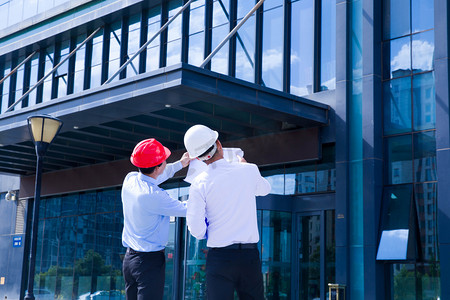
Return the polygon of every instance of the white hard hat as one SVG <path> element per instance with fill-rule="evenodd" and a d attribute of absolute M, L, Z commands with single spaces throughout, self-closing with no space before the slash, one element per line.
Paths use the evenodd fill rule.
<path fill-rule="evenodd" d="M 211 129 L 203 125 L 195 125 L 188 129 L 184 136 L 184 144 L 191 158 L 195 158 L 205 153 L 210 147 L 214 145 L 218 137 L 218 132 Z"/>

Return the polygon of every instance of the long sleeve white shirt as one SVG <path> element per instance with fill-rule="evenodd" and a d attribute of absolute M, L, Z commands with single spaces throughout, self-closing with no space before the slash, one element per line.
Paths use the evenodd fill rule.
<path fill-rule="evenodd" d="M 224 247 L 236 243 L 257 243 L 259 239 L 257 223 L 256 196 L 263 196 L 268 194 L 271 189 L 270 183 L 262 177 L 256 165 L 247 163 L 229 163 L 223 158 L 209 165 L 207 170 L 196 177 L 192 183 L 189 192 L 189 203 L 186 217 L 188 228 L 191 234 L 198 239 L 207 238 L 207 247 Z"/>
<path fill-rule="evenodd" d="M 170 216 L 186 217 L 186 204 L 170 197 L 168 193 L 159 187 L 158 185 L 170 178 L 183 167 L 180 161 L 176 163 L 167 165 L 163 173 L 155 179 L 138 172 L 131 172 L 125 177 L 122 188 L 121 196 L 122 196 L 124 219 L 124 226 L 122 236 L 122 243 L 124 247 L 129 247 L 136 251 L 147 252 L 158 251 L 164 249 L 168 241 Z"/>

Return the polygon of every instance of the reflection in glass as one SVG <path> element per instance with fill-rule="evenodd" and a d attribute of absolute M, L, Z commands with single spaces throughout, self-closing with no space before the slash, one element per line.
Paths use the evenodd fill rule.
<path fill-rule="evenodd" d="M 405 78 L 394 79 L 383 84 L 384 114 L 384 134 L 386 135 L 406 132 L 410 132 L 412 124 L 411 115 L 411 77 L 403 77 Z"/>
<path fill-rule="evenodd" d="M 252 15 L 246 22 L 238 31 L 236 35 L 236 67 L 235 74 L 236 78 L 242 79 L 251 82 L 255 82 L 255 49 L 256 19 L 255 15 Z M 249 1 L 238 0 L 238 19 L 243 17 L 239 15 L 239 11 L 243 10 L 245 5 L 251 2 Z M 247 12 L 251 10 L 250 7 Z"/>
<path fill-rule="evenodd" d="M 78 93 L 84 90 L 84 77 L 85 69 L 86 49 L 86 45 L 84 45 L 74 54 L 75 58 L 75 64 L 74 73 L 70 76 L 74 76 L 73 82 L 74 84 L 73 93 Z M 80 45 L 86 38 L 86 34 L 83 34 L 76 37 L 76 47 Z"/>
<path fill-rule="evenodd" d="M 155 70 L 159 68 L 160 52 L 160 47 L 159 49 L 160 41 L 160 37 L 156 37 L 147 47 L 147 56 L 146 71 Z M 147 11 L 149 15 L 148 20 L 148 26 L 147 30 L 148 30 L 147 40 L 153 37 L 160 28 L 161 26 L 161 9 L 159 5 Z"/>
<path fill-rule="evenodd" d="M 411 74 L 411 47 L 410 36 L 405 37 L 383 43 L 383 77 L 386 79 L 390 78 L 394 78 L 406 76 Z"/>
<path fill-rule="evenodd" d="M 422 74 L 413 77 L 413 96 L 414 118 L 414 130 L 420 131 L 418 130 L 434 129 L 436 126 L 436 109 L 435 90 L 434 72 Z"/>
<path fill-rule="evenodd" d="M 133 56 L 140 48 L 140 31 L 141 27 L 140 16 L 139 14 L 135 14 L 130 17 L 128 31 L 129 29 L 128 42 L 128 53 L 126 59 L 127 60 Z M 127 72 L 126 78 L 139 74 L 139 55 L 134 60 L 130 62 L 131 63 L 126 67 Z"/>
<path fill-rule="evenodd" d="M 414 224 L 415 217 L 412 213 L 411 207 L 412 195 L 412 185 L 398 185 L 396 186 L 385 188 L 383 198 L 383 205 L 386 207 L 383 215 L 382 224 L 382 232 L 377 253 L 377 260 L 405 260 L 409 258 L 414 258 L 414 254 L 415 248 Z"/>
<path fill-rule="evenodd" d="M 212 44 L 212 51 L 222 42 L 229 32 L 229 9 L 230 5 L 228 0 L 222 0 L 218 1 L 213 1 L 213 13 Z M 226 42 L 221 49 L 211 60 L 211 70 L 224 74 L 228 74 L 228 62 L 229 42 Z"/>
<path fill-rule="evenodd" d="M 321 47 L 320 51 L 321 55 L 320 63 L 321 67 L 320 74 L 320 90 L 330 90 L 335 89 L 336 85 L 336 1 L 330 0 L 322 0 L 321 15 L 322 13 L 321 24 Z"/>
<path fill-rule="evenodd" d="M 262 226 L 260 242 L 262 246 L 261 257 L 264 286 L 264 292 L 268 299 L 290 299 L 291 283 L 291 231 L 292 226 L 291 213 L 272 211 L 263 211 L 262 220 Z"/>
<path fill-rule="evenodd" d="M 185 295 L 184 299 L 196 299 L 194 300 L 206 299 L 206 258 L 208 250 L 206 246 L 206 240 L 199 240 L 195 239 L 192 235 L 188 234 L 188 250 L 185 265 L 186 265 L 185 278 Z"/>
<path fill-rule="evenodd" d="M 411 135 L 406 135 L 404 136 L 392 137 L 387 139 L 386 146 L 386 150 L 387 158 L 385 162 L 385 167 L 387 184 L 394 184 L 409 183 L 413 181 L 412 175 L 413 171 L 412 167 L 412 146 Z"/>
<path fill-rule="evenodd" d="M 166 264 L 165 275 L 164 298 L 164 299 L 168 300 L 174 298 L 172 297 L 174 278 L 174 265 L 175 243 L 175 234 L 176 224 L 174 220 L 171 220 L 169 227 L 169 237 L 168 242 L 165 249 Z"/>
<path fill-rule="evenodd" d="M 426 132 L 414 134 L 414 175 L 415 182 L 432 181 L 437 180 L 436 169 L 436 145 L 435 130 Z"/>
<path fill-rule="evenodd" d="M 166 65 L 169 66 L 181 62 L 181 50 L 182 20 L 183 16 L 179 15 L 168 27 L 168 33 L 167 56 L 167 61 Z M 174 15 L 180 10 L 183 3 L 181 0 L 171 0 L 168 5 L 169 7 L 169 13 L 168 15 L 169 19 Z"/>
<path fill-rule="evenodd" d="M 320 231 L 320 216 L 316 215 L 314 216 L 303 216 L 299 217 L 298 228 L 298 255 L 300 271 L 299 272 L 299 299 L 304 300 L 320 299 Z"/>
<path fill-rule="evenodd" d="M 105 190 L 97 193 L 97 209 L 96 207 L 97 212 L 109 212 L 114 211 L 115 199 L 118 195 L 115 189 L 108 189 L 110 190 Z"/>
<path fill-rule="evenodd" d="M 437 223 L 437 183 L 423 183 L 415 185 L 415 191 L 414 195 L 417 208 L 418 220 L 423 259 L 426 261 L 439 261 L 438 248 Z"/>
<path fill-rule="evenodd" d="M 204 54 L 204 44 L 205 32 L 204 28 L 205 20 L 205 1 L 201 0 L 192 3 L 193 6 L 195 3 L 195 8 L 192 8 L 190 12 L 189 33 L 189 47 L 188 62 L 193 65 L 198 66 L 203 62 Z"/>
<path fill-rule="evenodd" d="M 283 28 L 283 6 L 278 7 L 264 12 L 263 21 L 263 42 L 262 75 L 263 84 L 268 87 L 280 90 L 283 90 L 283 47 L 284 43 L 283 36 L 280 32 L 280 29 Z"/>
<path fill-rule="evenodd" d="M 103 38 L 103 29 L 101 29 L 92 39 L 93 43 L 92 48 L 91 69 L 91 73 L 90 88 L 92 88 L 97 87 L 101 85 L 101 76 L 102 60 Z"/>
<path fill-rule="evenodd" d="M 20 99 L 23 94 L 24 82 L 25 65 L 22 65 L 16 72 L 16 74 L 12 76 L 16 83 L 14 95 L 12 102 L 15 102 Z M 25 58 L 25 56 L 20 56 L 17 60 L 17 64 L 21 63 Z M 22 102 L 20 106 L 16 106 L 15 109 L 16 109 L 22 106 L 23 108 L 24 103 Z"/>
<path fill-rule="evenodd" d="M 119 21 L 112 24 L 110 30 L 110 45 L 108 67 L 108 79 L 119 69 L 120 65 L 120 58 L 121 38 L 122 40 L 121 34 L 122 30 L 120 21 Z M 119 80 L 119 76 L 116 76 L 113 81 Z"/>
<path fill-rule="evenodd" d="M 391 280 L 392 280 L 391 285 L 393 290 L 392 295 L 393 293 L 393 299 L 416 299 L 416 283 L 415 264 L 392 264 L 391 273 L 392 271 Z"/>
<path fill-rule="evenodd" d="M 434 1 L 412 0 L 411 3 L 411 15 L 412 31 L 413 33 L 430 29 L 434 28 Z M 396 1 L 391 1 L 394 2 Z"/>
<path fill-rule="evenodd" d="M 4 112 L 8 109 L 9 105 L 8 104 L 9 100 L 10 84 L 11 77 L 9 77 L 0 85 L 1 91 L 1 102 L 0 113 Z M 3 70 L 2 78 L 11 72 L 12 68 L 11 67 L 11 60 L 6 60 L 4 63 L 2 72 Z"/>
<path fill-rule="evenodd" d="M 313 53 L 314 39 L 314 16 L 313 9 L 314 5 L 312 0 L 305 0 L 291 3 L 292 9 L 291 16 L 292 14 L 291 47 L 291 55 L 290 59 L 291 67 L 291 75 L 290 92 L 295 95 L 301 96 L 310 94 L 312 93 L 313 73 L 313 67 L 314 57 Z"/>
<path fill-rule="evenodd" d="M 412 35 L 412 68 L 414 73 L 418 73 L 426 71 L 430 71 L 434 69 L 434 31 L 428 31 L 423 33 Z"/>
<path fill-rule="evenodd" d="M 321 162 L 317 164 L 317 177 L 316 181 L 317 187 L 317 192 L 325 192 L 334 191 L 336 188 L 336 179 L 335 156 L 335 151 L 334 147 L 324 147 L 322 150 L 322 158 Z"/>
<path fill-rule="evenodd" d="M 415 294 L 418 295 L 418 299 L 424 299 L 428 300 L 439 299 L 441 298 L 440 263 L 425 263 L 423 264 L 418 264 L 416 268 L 417 272 L 417 275 L 419 282 L 417 286 L 420 290 Z"/>
<path fill-rule="evenodd" d="M 44 66 L 40 66 L 44 68 L 44 72 L 43 76 L 49 73 L 53 69 L 54 65 L 54 46 L 52 45 L 48 47 L 42 52 L 41 51 L 41 55 L 44 55 Z M 42 84 L 43 93 L 42 98 L 42 102 L 45 102 L 50 100 L 52 96 L 52 79 L 54 75 L 53 73 L 53 76 L 48 76 L 44 81 Z"/>
<path fill-rule="evenodd" d="M 79 195 L 77 194 L 70 194 L 72 195 L 67 195 L 62 197 L 61 202 L 62 200 L 61 211 L 61 215 L 64 216 L 73 215 L 77 214 L 78 208 L 78 203 Z"/>
<path fill-rule="evenodd" d="M 57 97 L 61 97 L 66 95 L 67 93 L 68 80 L 69 64 L 69 60 L 66 60 L 63 64 L 58 67 L 54 74 L 55 79 L 57 82 L 58 91 L 57 92 Z M 65 59 L 68 55 L 70 51 L 69 46 L 69 40 L 66 40 L 62 42 L 61 41 L 60 48 L 58 63 Z"/>
<path fill-rule="evenodd" d="M 326 266 L 325 275 L 326 276 L 325 283 L 325 290 L 328 290 L 328 283 L 332 283 L 336 282 L 336 249 L 335 226 L 335 210 L 326 211 L 325 216 L 326 220 L 325 225 L 326 229 L 325 234 L 325 239 L 326 253 L 325 262 Z"/>
<path fill-rule="evenodd" d="M 396 38 L 410 33 L 410 12 L 411 14 L 410 0 L 383 0 L 383 36 L 384 40 Z"/>

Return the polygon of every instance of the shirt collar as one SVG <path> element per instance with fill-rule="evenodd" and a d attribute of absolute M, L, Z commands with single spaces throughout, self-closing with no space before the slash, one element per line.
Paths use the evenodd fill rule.
<path fill-rule="evenodd" d="M 230 164 L 223 158 L 220 159 L 208 165 L 209 168 L 215 168 L 216 166 L 220 166 Z"/>
<path fill-rule="evenodd" d="M 153 178 L 149 176 L 145 175 L 140 172 L 139 171 L 138 178 L 141 180 L 148 182 L 152 184 L 157 185 L 157 183 L 156 179 Z"/>

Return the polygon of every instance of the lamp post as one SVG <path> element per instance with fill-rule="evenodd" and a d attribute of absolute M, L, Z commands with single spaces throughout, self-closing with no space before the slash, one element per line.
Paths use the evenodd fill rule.
<path fill-rule="evenodd" d="M 35 184 L 35 192 L 33 214 L 32 235 L 31 240 L 30 259 L 29 263 L 28 286 L 27 293 L 24 299 L 29 300 L 35 300 L 33 289 L 34 289 L 34 283 L 35 263 L 36 257 L 37 237 L 40 201 L 41 185 L 41 178 L 43 158 L 49 146 L 57 135 L 62 127 L 62 121 L 48 115 L 37 115 L 28 117 L 28 126 L 32 139 L 34 143 L 37 157 Z"/>

